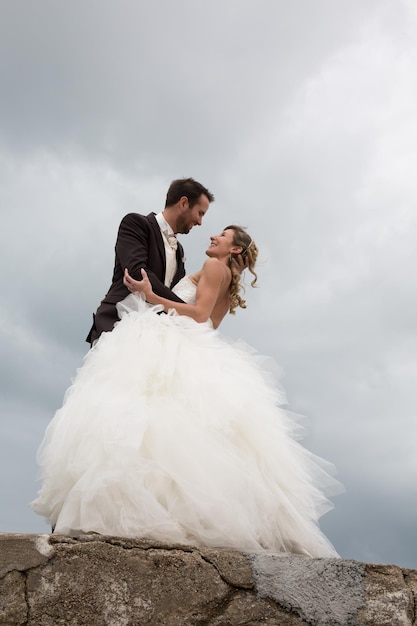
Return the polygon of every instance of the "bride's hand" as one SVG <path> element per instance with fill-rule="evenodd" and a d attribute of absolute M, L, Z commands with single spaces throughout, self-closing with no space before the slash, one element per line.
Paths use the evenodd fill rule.
<path fill-rule="evenodd" d="M 234 254 L 232 257 L 231 263 L 234 268 L 241 274 L 244 270 L 248 268 L 249 265 L 247 257 L 243 258 L 242 254 Z"/>
<path fill-rule="evenodd" d="M 138 281 L 132 278 L 129 274 L 128 270 L 125 268 L 124 276 L 123 281 L 124 285 L 132 292 L 138 292 L 144 295 L 146 299 L 153 293 L 152 286 L 145 270 L 141 268 L 141 273 L 143 278 L 142 281 Z"/>

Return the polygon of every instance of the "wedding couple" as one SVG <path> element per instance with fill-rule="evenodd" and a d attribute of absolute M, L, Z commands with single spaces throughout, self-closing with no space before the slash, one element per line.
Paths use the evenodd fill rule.
<path fill-rule="evenodd" d="M 169 186 L 164 210 L 156 215 L 127 215 L 121 223 L 116 244 L 116 256 L 112 285 L 97 311 L 88 339 L 93 345 L 46 433 L 38 454 L 43 484 L 32 508 L 47 519 L 57 533 L 75 535 L 85 532 L 245 550 L 268 550 L 319 557 L 338 556 L 334 548 L 318 528 L 318 518 L 331 507 L 324 492 L 337 484 L 325 471 L 325 463 L 297 443 L 297 427 L 290 414 L 281 407 L 285 399 L 250 348 L 229 342 L 216 330 L 226 314 L 246 305 L 240 294 L 242 273 L 247 269 L 256 279 L 255 266 L 259 249 L 244 229 L 233 224 L 211 238 L 205 263 L 200 271 L 185 277 L 183 248 L 174 235 L 188 233 L 194 225 L 200 225 L 214 197 L 204 186 L 190 178 L 176 180 Z"/>

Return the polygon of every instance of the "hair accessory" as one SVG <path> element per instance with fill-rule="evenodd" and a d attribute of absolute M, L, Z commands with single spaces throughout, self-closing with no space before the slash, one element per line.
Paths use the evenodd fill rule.
<path fill-rule="evenodd" d="M 242 255 L 246 254 L 249 249 L 251 246 L 253 242 L 253 239 L 251 239 L 250 243 L 248 245 L 242 253 Z"/>

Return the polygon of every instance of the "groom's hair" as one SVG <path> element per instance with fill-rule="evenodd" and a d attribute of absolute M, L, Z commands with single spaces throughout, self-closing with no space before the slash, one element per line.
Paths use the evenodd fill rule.
<path fill-rule="evenodd" d="M 174 205 L 179 201 L 181 197 L 186 196 L 189 202 L 189 207 L 192 208 L 198 201 L 201 195 L 204 194 L 210 202 L 214 202 L 214 196 L 209 190 L 200 183 L 191 178 L 183 178 L 172 181 L 167 193 L 165 207 L 168 207 Z"/>

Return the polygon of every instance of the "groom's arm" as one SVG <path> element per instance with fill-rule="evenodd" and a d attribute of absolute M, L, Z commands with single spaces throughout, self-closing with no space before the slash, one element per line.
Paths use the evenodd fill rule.
<path fill-rule="evenodd" d="M 151 233 L 151 228 L 145 217 L 137 214 L 128 214 L 123 219 L 120 225 L 116 245 L 116 255 L 119 261 L 122 273 L 121 279 L 123 280 L 123 273 L 125 268 L 127 268 L 131 276 L 137 280 L 142 280 L 141 269 L 145 269 L 152 286 L 154 292 L 159 295 L 172 301 L 181 302 L 183 301 L 171 291 L 160 279 L 155 272 L 158 268 L 154 267 L 159 261 L 157 256 L 160 253 L 155 249 L 155 243 L 154 238 Z M 160 267 L 161 273 L 165 274 L 165 268 L 161 263 Z"/>

